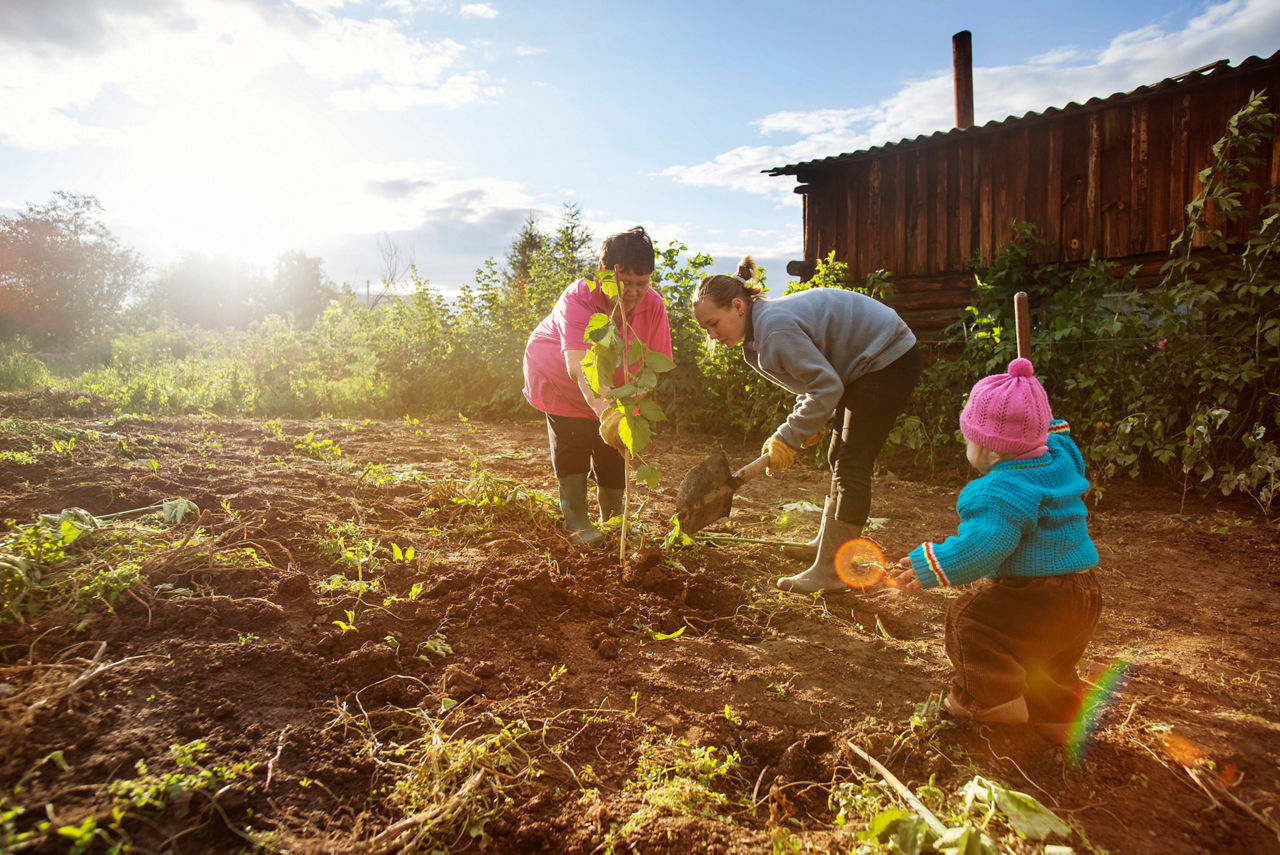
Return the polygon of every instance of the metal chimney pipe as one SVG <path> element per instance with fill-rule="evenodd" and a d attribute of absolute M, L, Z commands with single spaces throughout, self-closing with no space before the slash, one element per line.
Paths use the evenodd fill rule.
<path fill-rule="evenodd" d="M 965 129 L 972 126 L 974 111 L 973 103 L 972 52 L 971 33 L 967 29 L 953 35 L 953 69 L 955 94 L 956 128 Z"/>

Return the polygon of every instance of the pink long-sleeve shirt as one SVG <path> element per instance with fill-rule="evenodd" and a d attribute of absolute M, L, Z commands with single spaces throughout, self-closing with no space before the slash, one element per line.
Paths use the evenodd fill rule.
<path fill-rule="evenodd" d="M 538 410 L 554 415 L 595 419 L 596 415 L 587 404 L 577 383 L 569 376 L 564 353 L 570 350 L 587 350 L 591 347 L 584 339 L 586 327 L 592 315 L 599 313 L 608 314 L 612 308 L 609 300 L 598 287 L 593 290 L 588 280 L 581 279 L 564 289 L 550 313 L 533 331 L 527 343 L 523 361 L 524 377 L 524 397 Z M 629 341 L 637 337 L 647 349 L 672 357 L 671 337 L 667 313 L 660 295 L 650 287 L 628 318 L 633 334 Z M 612 383 L 616 386 L 624 382 L 624 370 L 619 366 Z M 640 366 L 638 362 L 630 366 L 633 373 Z"/>

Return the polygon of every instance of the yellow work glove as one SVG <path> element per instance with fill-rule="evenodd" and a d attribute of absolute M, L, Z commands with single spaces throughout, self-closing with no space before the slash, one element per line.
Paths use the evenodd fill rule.
<path fill-rule="evenodd" d="M 776 433 L 766 440 L 761 450 L 761 455 L 768 455 L 769 460 L 766 465 L 766 474 L 771 475 L 788 467 L 794 462 L 795 450 L 783 441 Z"/>
<path fill-rule="evenodd" d="M 825 430 L 820 430 L 819 432 L 809 437 L 802 442 L 801 447 L 803 449 L 807 449 L 812 447 L 817 444 L 822 438 Z"/>
<path fill-rule="evenodd" d="M 623 412 L 614 409 L 607 412 L 601 419 L 599 430 L 599 435 L 604 442 L 625 455 L 628 451 L 625 444 L 620 436 L 620 427 L 623 417 Z"/>

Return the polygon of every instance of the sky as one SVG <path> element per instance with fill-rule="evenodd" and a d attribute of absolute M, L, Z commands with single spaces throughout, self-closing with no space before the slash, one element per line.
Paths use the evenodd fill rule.
<path fill-rule="evenodd" d="M 1 0 L 0 10 L 0 216 L 50 201 L 55 190 L 96 196 L 106 225 L 157 272 L 191 252 L 237 259 L 268 271 L 281 253 L 297 250 L 322 258 L 329 278 L 360 290 L 386 273 L 380 239 L 445 294 L 471 281 L 485 258 L 502 258 L 527 217 L 552 230 L 568 204 L 577 207 L 596 240 L 641 223 L 662 247 L 674 241 L 714 257 L 713 270 L 732 273 L 740 256 L 752 253 L 776 285 L 787 280 L 785 263 L 803 256 L 801 210 L 793 176 L 770 177 L 763 170 L 948 129 L 954 125 L 951 36 L 972 31 L 976 123 L 1132 90 L 1225 58 L 1233 64 L 1280 50 L 1280 0 L 1047 2 L 668 0 L 622 4 L 583 0 Z"/>

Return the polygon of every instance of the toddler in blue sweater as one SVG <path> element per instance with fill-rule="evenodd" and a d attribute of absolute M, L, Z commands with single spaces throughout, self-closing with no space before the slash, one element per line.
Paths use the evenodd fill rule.
<path fill-rule="evenodd" d="M 980 474 L 961 491 L 956 507 L 961 521 L 956 534 L 939 543 L 924 542 L 903 559 L 894 584 L 907 590 L 979 583 L 951 603 L 946 616 L 945 646 L 956 673 L 942 707 L 954 718 L 997 723 L 1034 723 L 1042 735 L 1060 742 L 1077 712 L 1085 688 L 1075 669 L 1097 626 L 1101 596 L 1093 569 L 1099 556 L 1087 532 L 1087 511 L 1082 497 L 1088 488 L 1082 455 L 1071 439 L 1067 422 L 1052 419 L 1048 399 L 1028 360 L 1019 358 L 1010 363 L 1007 373 L 985 377 L 975 385 L 959 420 L 970 463 Z"/>

